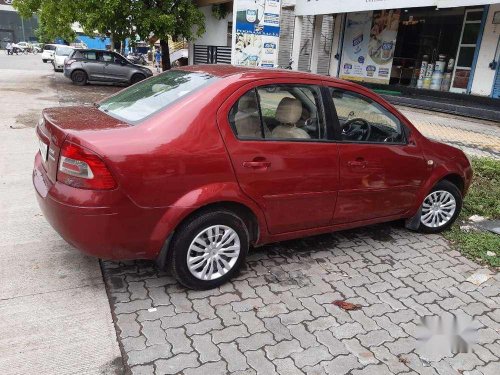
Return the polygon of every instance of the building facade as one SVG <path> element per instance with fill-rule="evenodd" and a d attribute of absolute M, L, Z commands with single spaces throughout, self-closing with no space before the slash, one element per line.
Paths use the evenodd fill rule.
<path fill-rule="evenodd" d="M 35 31 L 38 26 L 38 21 L 36 17 L 25 20 L 23 20 L 11 5 L 14 0 L 0 0 L 0 47 L 4 49 L 6 42 L 36 41 Z"/>
<path fill-rule="evenodd" d="M 348 2 L 334 2 L 326 0 L 296 0 L 295 17 L 294 44 L 298 46 L 304 24 L 312 15 L 316 29 L 321 28 L 325 15 L 333 15 L 335 19 L 332 38 L 334 54 L 330 55 L 329 68 L 330 75 L 376 86 L 384 85 L 388 89 L 416 89 L 496 97 L 500 96 L 500 81 L 498 62 L 500 55 L 500 0 L 382 0 L 378 1 L 352 0 Z M 320 52 L 312 49 L 310 71 L 315 72 L 322 68 L 318 58 Z M 293 61 L 300 61 L 300 49 L 293 48 Z M 313 45 L 319 46 L 321 41 L 315 38 L 319 33 L 313 33 Z M 297 63 L 294 68 L 299 68 Z"/>
<path fill-rule="evenodd" d="M 358 0 L 342 1 L 320 0 L 281 0 L 280 31 L 278 53 L 278 65 L 285 68 L 291 60 L 293 69 L 334 76 L 389 90 L 429 90 L 436 94 L 444 93 L 467 94 L 500 98 L 500 0 Z M 190 63 L 229 63 L 236 50 L 235 31 L 233 8 L 238 1 L 200 0 L 198 3 L 207 20 L 206 33 L 199 39 L 190 45 Z M 212 4 L 222 4 L 229 9 L 226 17 L 220 20 L 213 17 Z"/>

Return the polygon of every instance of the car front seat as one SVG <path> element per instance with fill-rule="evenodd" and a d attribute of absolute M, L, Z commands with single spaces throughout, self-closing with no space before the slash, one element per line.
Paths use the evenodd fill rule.
<path fill-rule="evenodd" d="M 297 99 L 288 97 L 284 97 L 280 102 L 277 108 L 275 117 L 279 124 L 272 132 L 272 138 L 287 139 L 310 139 L 309 134 L 304 130 L 296 126 L 301 117 L 302 113 L 302 103 Z"/>

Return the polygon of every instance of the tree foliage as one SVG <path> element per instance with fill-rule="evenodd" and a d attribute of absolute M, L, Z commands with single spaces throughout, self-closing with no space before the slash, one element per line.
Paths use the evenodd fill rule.
<path fill-rule="evenodd" d="M 66 0 L 14 0 L 13 5 L 18 11 L 23 18 L 29 18 L 36 13 L 39 18 L 39 28 L 37 31 L 37 35 L 40 41 L 45 42 L 51 41 L 58 37 L 71 41 L 75 38 L 76 34 L 71 27 L 74 22 L 77 22 L 77 16 L 79 12 L 78 2 Z"/>
<path fill-rule="evenodd" d="M 39 38 L 45 42 L 60 37 L 69 41 L 73 41 L 76 35 L 70 26 L 77 21 L 87 34 L 111 35 L 114 40 L 123 40 L 127 38 L 135 39 L 138 34 L 142 40 L 147 40 L 153 36 L 161 39 L 164 60 L 168 60 L 168 38 L 169 34 L 173 39 L 182 38 L 190 40 L 205 33 L 204 17 L 201 11 L 190 0 L 51 0 L 14 0 L 13 6 L 18 10 L 22 17 L 28 18 L 38 13 L 40 26 L 38 33 Z"/>

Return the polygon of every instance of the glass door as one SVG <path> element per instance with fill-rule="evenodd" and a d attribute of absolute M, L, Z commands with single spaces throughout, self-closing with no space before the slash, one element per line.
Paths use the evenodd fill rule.
<path fill-rule="evenodd" d="M 466 9 L 457 55 L 457 58 L 453 74 L 452 83 L 450 90 L 451 92 L 462 93 L 466 93 L 469 80 L 476 47 L 480 30 L 483 12 L 482 8 L 477 9 Z"/>

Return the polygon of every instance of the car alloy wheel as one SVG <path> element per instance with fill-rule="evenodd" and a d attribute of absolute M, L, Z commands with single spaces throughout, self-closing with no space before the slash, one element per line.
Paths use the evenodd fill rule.
<path fill-rule="evenodd" d="M 241 246 L 239 237 L 235 230 L 225 225 L 214 225 L 203 230 L 194 238 L 189 247 L 187 254 L 187 261 L 189 270 L 194 277 L 201 280 L 214 280 L 220 278 L 232 269 L 237 261 L 240 253 Z"/>
<path fill-rule="evenodd" d="M 211 289 L 219 286 L 239 273 L 249 248 L 249 233 L 245 221 L 234 212 L 222 208 L 213 210 L 202 211 L 193 215 L 177 228 L 170 243 L 167 254 L 169 259 L 166 266 L 180 283 L 191 289 L 204 290 Z"/>
<path fill-rule="evenodd" d="M 457 205 L 455 198 L 450 192 L 443 190 L 438 190 L 430 193 L 425 199 L 422 206 L 421 219 L 421 223 L 430 228 L 438 228 L 446 225 L 454 216 Z"/>

